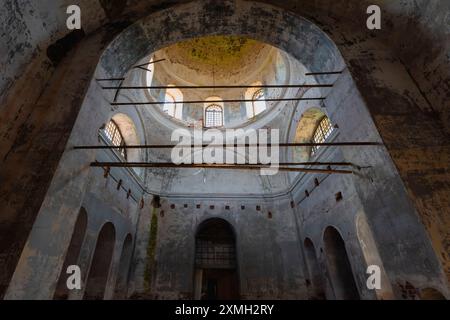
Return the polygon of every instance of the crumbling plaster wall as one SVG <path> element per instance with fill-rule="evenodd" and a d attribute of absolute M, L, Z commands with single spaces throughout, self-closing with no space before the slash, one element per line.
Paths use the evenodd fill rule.
<path fill-rule="evenodd" d="M 443 128 L 448 121 L 441 122 L 448 109 L 448 60 L 444 57 L 448 49 L 448 34 L 445 23 L 448 16 L 447 4 L 437 0 L 408 2 L 380 1 L 384 14 L 386 30 L 382 32 L 370 32 L 364 29 L 367 3 L 359 1 L 289 1 L 273 4 L 286 6 L 291 10 L 312 20 L 324 29 L 340 48 L 375 121 L 377 127 L 407 187 L 408 192 L 433 238 L 434 247 L 444 265 L 448 265 L 447 222 L 449 193 L 446 173 L 448 169 L 448 140 Z M 57 68 L 49 67 L 49 61 L 42 52 L 30 60 L 38 43 L 44 44 L 69 32 L 64 26 L 65 10 L 58 10 L 57 15 L 61 22 L 53 27 L 58 31 L 40 34 L 41 38 L 26 32 L 28 27 L 12 27 L 2 35 L 2 48 L 21 47 L 24 52 L 1 56 L 8 58 L 1 62 L 10 72 L 2 87 L 3 106 L 1 115 L 2 123 L 9 123 L 2 126 L 2 187 L 2 233 L 5 237 L 1 253 L 3 270 L 0 291 L 4 292 L 33 222 L 56 168 L 85 92 L 100 53 L 110 37 L 123 28 L 123 24 L 101 29 L 96 34 L 86 38 L 72 51 L 79 54 L 69 54 Z M 406 69 L 394 69 L 394 74 L 400 70 L 402 75 L 410 69 L 421 91 L 425 93 L 425 102 L 418 104 L 425 106 L 416 112 L 402 112 L 393 115 L 394 110 L 404 110 L 403 106 L 410 106 L 409 100 L 402 95 L 385 94 L 377 98 L 380 88 L 388 88 L 387 93 L 398 89 L 395 81 L 386 85 L 382 80 L 391 66 L 392 57 L 399 54 Z M 129 23 L 138 17 L 171 5 L 174 1 L 159 2 L 151 1 L 145 3 L 140 2 L 125 9 Z M 22 19 L 16 10 L 1 10 L 5 20 L 22 24 Z M 50 14 L 56 7 L 44 1 L 32 4 Z M 433 108 L 438 112 L 429 114 L 426 100 L 433 101 Z M 76 212 L 80 205 L 81 194 L 69 211 Z M 390 52 L 385 58 L 377 58 L 378 54 Z M 390 103 L 388 108 L 380 111 L 379 106 Z M 413 56 L 416 48 L 420 47 L 421 54 Z M 408 136 L 408 132 L 415 132 L 414 140 Z M 280 31 L 273 23 L 271 32 Z M 41 117 L 36 116 L 38 110 L 44 110 Z M 412 28 L 417 28 L 420 32 L 408 32 Z M 396 145 L 394 139 L 405 138 Z M 428 144 L 433 141 L 437 144 L 431 148 Z M 95 14 L 103 12 L 93 7 Z M 88 24 L 94 20 L 88 18 L 84 21 Z M 47 228 L 52 223 L 48 222 L 42 225 Z M 41 166 L 43 162 L 47 163 L 46 170 Z M 36 195 L 28 202 L 29 194 Z M 379 46 L 381 42 L 387 43 L 386 47 Z M 375 64 L 381 71 L 376 74 Z M 87 140 L 81 140 L 76 143 L 91 142 Z M 74 224 L 69 220 L 64 221 L 69 225 Z M 69 173 L 64 180 L 72 178 Z M 49 193 L 59 189 L 50 188 Z M 19 34 L 28 36 L 25 40 Z M 13 78 L 17 80 L 12 88 Z M 429 52 L 434 53 L 429 60 Z M 63 242 L 71 240 L 66 237 Z"/>
<path fill-rule="evenodd" d="M 385 275 L 382 291 L 377 290 L 376 295 L 381 298 L 402 298 L 402 287 L 408 282 L 418 290 L 428 287 L 433 287 L 448 296 L 449 292 L 445 273 L 434 250 L 425 226 L 418 222 L 419 217 L 410 199 L 398 173 L 384 146 L 343 148 L 336 149 L 331 147 L 321 151 L 311 160 L 330 162 L 350 162 L 362 168 L 354 168 L 355 174 L 351 176 L 329 175 L 298 175 L 294 181 L 293 196 L 297 205 L 301 224 L 302 236 L 311 238 L 315 246 L 324 277 L 328 286 L 326 291 L 329 298 L 333 298 L 333 291 L 330 287 L 331 279 L 329 279 L 323 243 L 323 232 L 328 225 L 335 226 L 340 232 L 345 241 L 354 276 L 362 298 L 372 298 L 374 293 L 367 289 L 366 283 L 367 277 L 365 272 L 369 262 L 364 259 L 364 240 L 357 237 L 356 219 L 358 215 L 363 215 L 368 221 L 380 258 L 378 264 Z M 354 85 L 347 70 L 339 77 L 324 103 L 322 109 L 338 127 L 332 136 L 333 141 L 380 141 L 379 134 L 371 119 L 365 104 Z M 339 191 L 344 198 L 338 201 L 334 198 Z M 318 178 L 319 186 L 315 183 L 314 178 Z"/>
<path fill-rule="evenodd" d="M 236 233 L 237 257 L 241 299 L 307 299 L 300 244 L 297 234 L 297 227 L 292 209 L 288 209 L 290 201 L 289 197 L 280 198 L 276 200 L 261 198 L 244 198 L 240 200 L 233 198 L 163 198 L 162 206 L 159 210 L 158 237 L 156 259 L 155 282 L 152 286 L 152 297 L 160 299 L 166 299 L 193 298 L 194 286 L 195 233 L 199 224 L 203 221 L 210 218 L 222 218 L 229 222 L 233 227 Z"/>

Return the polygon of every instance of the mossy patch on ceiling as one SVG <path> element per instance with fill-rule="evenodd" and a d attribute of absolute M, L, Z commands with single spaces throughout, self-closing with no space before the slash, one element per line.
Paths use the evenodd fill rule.
<path fill-rule="evenodd" d="M 186 59 L 191 60 L 191 62 L 205 65 L 216 66 L 224 68 L 241 64 L 243 59 L 258 51 L 265 45 L 257 41 L 245 37 L 237 36 L 206 36 L 208 37 L 197 38 L 179 43 L 170 48 Z"/>

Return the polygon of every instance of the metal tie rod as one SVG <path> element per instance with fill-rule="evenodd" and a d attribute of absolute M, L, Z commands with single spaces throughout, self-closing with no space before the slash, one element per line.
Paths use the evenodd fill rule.
<path fill-rule="evenodd" d="M 185 164 L 163 163 L 155 163 L 133 162 L 128 163 L 114 162 L 93 162 L 89 165 L 92 167 L 121 167 L 144 168 L 203 168 L 210 169 L 241 170 L 250 170 L 271 169 L 270 165 L 250 165 L 248 164 L 244 165 L 214 164 Z M 315 173 L 325 173 L 348 174 L 353 174 L 353 171 L 349 170 L 320 169 L 310 168 L 302 168 L 282 167 L 278 167 L 277 170 L 282 171 L 296 172 Z"/>
<path fill-rule="evenodd" d="M 133 68 L 139 68 L 153 64 L 155 64 L 159 62 L 165 61 L 166 60 L 164 57 L 163 59 L 159 59 L 154 61 L 152 61 L 139 65 L 134 66 Z"/>
<path fill-rule="evenodd" d="M 348 162 L 281 162 L 277 164 L 280 166 L 300 166 L 298 165 L 307 166 L 352 166 L 357 168 L 361 168 L 358 166 L 352 163 Z M 171 162 L 129 162 L 131 163 L 146 164 L 156 165 L 167 166 L 165 165 L 171 166 L 174 164 Z M 268 164 L 257 163 L 255 164 L 247 164 L 245 165 L 256 166 L 264 166 Z M 211 164 L 205 163 L 195 163 L 193 164 L 200 165 L 209 165 Z M 226 163 L 223 165 L 232 165 Z"/>
<path fill-rule="evenodd" d="M 203 100 L 181 101 L 174 102 L 177 104 L 191 104 L 198 103 L 196 104 L 205 103 L 213 104 L 216 103 L 231 103 L 246 102 L 263 101 L 267 102 L 284 101 L 305 101 L 326 100 L 325 96 L 320 98 L 284 98 L 262 99 L 258 100 L 248 99 L 223 100 L 211 100 L 207 101 Z M 109 105 L 116 106 L 126 106 L 147 105 L 156 105 L 173 104 L 173 102 L 167 101 L 160 101 L 156 102 L 113 102 Z"/>
<path fill-rule="evenodd" d="M 85 146 L 75 146 L 72 148 L 78 150 L 85 149 L 83 150 L 96 149 L 158 149 L 181 148 L 209 148 L 213 147 L 216 148 L 220 147 L 225 148 L 248 147 L 271 147 L 275 146 L 282 147 L 294 147 L 317 146 L 378 146 L 383 144 L 376 142 L 332 142 L 316 143 L 310 142 L 312 143 L 289 143 L 267 144 L 253 144 L 249 143 L 243 144 L 201 144 L 197 145 L 193 144 L 187 144 L 185 145 L 181 144 L 175 145 L 171 144 L 151 145 L 126 145 L 118 147 L 118 146 L 105 145 Z"/>
<path fill-rule="evenodd" d="M 344 72 L 342 71 L 331 71 L 329 72 L 311 72 L 305 73 L 306 76 L 319 75 L 330 75 L 341 74 Z"/>
<path fill-rule="evenodd" d="M 266 88 L 329 88 L 333 87 L 333 84 L 290 84 L 286 85 L 214 85 L 210 85 L 190 86 L 186 85 L 170 86 L 105 86 L 101 89 L 110 90 L 114 90 L 119 89 L 123 90 L 142 89 L 149 89 L 147 90 L 156 89 L 217 89 L 230 89 L 253 88 L 263 89 Z"/>

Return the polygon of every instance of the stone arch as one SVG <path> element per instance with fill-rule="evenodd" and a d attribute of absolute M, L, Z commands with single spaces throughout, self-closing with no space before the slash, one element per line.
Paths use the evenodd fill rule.
<path fill-rule="evenodd" d="M 72 237 L 69 245 L 61 272 L 59 277 L 54 295 L 54 299 L 60 300 L 67 299 L 69 294 L 69 291 L 66 284 L 67 279 L 69 275 L 66 272 L 68 266 L 73 265 L 77 265 L 78 258 L 80 254 L 86 231 L 88 219 L 88 215 L 86 210 L 82 207 L 79 212 L 73 231 Z"/>
<path fill-rule="evenodd" d="M 22 249 L 23 245 L 23 243 L 25 243 L 27 235 L 28 235 L 27 231 L 28 229 L 26 228 L 31 228 L 30 226 L 30 222 L 28 222 L 28 220 L 33 221 L 35 216 L 32 210 L 28 210 L 30 218 L 28 219 L 27 220 L 25 224 L 24 222 L 23 230 L 21 230 L 20 235 L 20 239 L 16 240 L 14 237 L 14 240 L 6 240 L 9 242 L 7 242 L 5 247 L 18 248 Z M 29 258 L 29 254 L 28 256 L 26 252 L 30 250 L 24 250 L 24 254 L 22 256 L 22 260 L 25 261 Z M 14 270 L 9 270 L 12 268 L 8 268 L 7 279 L 8 281 L 9 279 L 9 277 L 12 276 L 12 271 Z M 258 24 L 249 23 L 248 25 L 255 29 L 259 28 Z M 40 206 L 42 204 L 38 201 L 36 201 L 36 204 L 33 204 L 34 209 L 35 208 Z M 364 88 L 366 90 L 365 91 L 370 91 L 370 86 L 371 82 L 369 81 L 368 80 L 369 84 Z M 53 209 L 54 208 L 48 209 L 49 208 L 44 208 L 43 211 L 45 210 L 44 214 L 48 214 L 51 209 Z M 53 263 L 49 261 L 52 267 L 56 267 L 53 269 L 58 270 L 60 269 L 55 266 L 56 263 L 55 262 Z M 357 60 L 362 62 L 359 63 L 361 64 L 365 63 L 366 60 L 364 59 L 354 59 L 355 62 Z M 348 51 L 355 51 L 357 50 L 353 50 L 352 46 L 348 46 Z M 13 262 L 8 264 L 15 266 L 17 260 L 13 260 Z M 19 249 L 17 253 L 18 254 L 14 253 L 15 257 L 16 255 L 18 260 L 19 259 L 18 256 L 20 253 Z M 275 28 L 271 28 L 274 30 L 278 30 L 283 28 L 280 27 L 276 28 L 276 25 Z M 380 96 L 380 100 L 385 98 L 385 95 L 378 95 Z M 360 71 L 361 77 L 365 71 L 364 69 Z M 61 149 L 57 149 L 55 153 L 62 152 L 62 150 Z M 410 123 L 418 123 L 421 121 L 410 121 Z M 35 273 L 38 273 L 42 270 L 40 269 L 36 269 Z M 47 289 L 43 291 L 45 296 L 46 293 L 47 295 L 48 290 Z M 310 8 L 314 8 L 314 6 L 312 5 L 310 6 L 304 6 Z M 271 25 L 269 22 L 269 27 L 274 26 L 273 21 Z M 62 144 L 58 136 L 58 142 L 60 145 Z M 327 4 L 327 9 L 324 9 L 323 13 L 324 12 L 329 12 L 324 10 L 329 10 Z M 261 11 L 256 8 L 256 12 L 258 13 L 261 12 Z M 48 277 L 51 277 L 53 280 L 54 274 L 52 274 Z M 51 142 L 47 144 L 51 147 L 52 146 L 52 142 Z M 168 18 L 166 15 L 166 18 L 170 21 L 171 17 L 169 16 Z M 218 25 L 222 25 L 222 21 L 219 21 Z M 20 285 L 17 285 L 12 288 L 14 289 L 19 286 Z M 436 241 L 439 245 L 440 244 L 439 239 Z M 221 10 L 213 9 L 216 10 L 218 12 L 222 12 Z M 395 121 L 391 121 L 391 123 L 395 124 L 396 123 Z M 3 280 L 2 283 L 2 290 L 4 286 Z M 229 5 L 228 1 L 225 5 L 225 6 Z M 365 92 L 365 96 L 369 95 L 367 93 L 367 92 Z M 403 154 L 403 152 L 398 152 L 398 154 Z M 40 231 L 33 233 L 34 236 L 37 233 Z M 9 232 L 5 238 L 11 234 Z M 36 181 L 37 184 L 41 183 L 39 182 L 41 181 Z M 246 23 L 241 20 L 240 19 L 241 23 Z M 295 23 L 291 23 L 291 25 L 296 25 Z M 359 66 L 358 65 L 358 63 L 354 63 L 357 65 L 355 67 Z M 379 92 L 378 90 L 374 90 L 372 91 L 377 91 L 378 94 Z M 352 8 L 353 11 L 353 8 L 357 8 L 357 6 L 353 7 Z M 290 14 L 286 16 L 288 16 L 288 18 L 290 18 Z M 117 59 L 119 59 L 119 60 L 124 58 L 122 57 Z M 63 247 L 67 245 L 65 244 L 61 245 L 63 246 Z M 371 69 L 368 66 L 367 70 Z M 68 104 L 74 101 L 71 101 L 66 104 Z M 407 123 L 407 121 L 403 121 L 404 123 Z M 445 189 L 443 193 L 445 196 Z M 367 60 L 371 62 L 370 59 L 367 59 Z M 158 33 L 154 32 L 152 33 L 156 34 Z M 293 45 L 293 48 L 295 48 L 295 45 Z M 77 171 L 80 168 L 76 168 Z M 9 255 L 13 256 L 13 253 Z M 48 237 L 52 236 L 53 235 L 49 235 Z M 39 126 L 35 126 L 38 128 L 39 128 Z M 17 282 L 20 284 L 20 283 L 18 280 Z M 332 17 L 328 18 L 331 19 L 332 19 Z M 337 33 L 335 35 L 337 38 L 338 36 L 336 36 Z M 119 63 L 118 65 L 120 65 L 120 60 Z M 33 278 L 37 278 L 35 277 L 30 277 Z M 372 104 L 376 104 L 375 102 Z M 398 122 L 402 122 L 402 121 L 398 121 Z M 384 131 L 388 131 L 390 130 L 386 130 Z M 51 167 L 50 165 L 47 167 Z M 434 208 L 432 209 L 436 209 L 438 208 Z M 262 12 L 263 14 L 264 12 L 264 11 Z M 272 18 L 269 19 L 272 20 Z M 345 46 L 344 44 L 343 48 Z M 382 105 L 382 103 L 379 104 Z M 5 150 L 7 150 L 6 147 Z M 432 179 L 429 180 L 432 181 Z M 12 213 L 15 214 L 15 213 L 16 212 Z M 380 74 L 382 73 L 381 71 Z M 370 76 L 369 79 L 370 81 Z M 370 99 L 370 94 L 369 97 Z M 74 110 L 76 107 L 75 105 L 75 107 Z M 429 166 L 432 167 L 434 166 Z M 10 245 L 13 244 L 15 245 Z"/>
<path fill-rule="evenodd" d="M 127 145 L 140 145 L 140 140 L 137 129 L 136 125 L 129 115 L 122 113 L 115 113 L 111 118 L 119 128 L 124 140 Z M 139 149 L 127 149 L 127 161 L 141 161 L 141 153 Z"/>
<path fill-rule="evenodd" d="M 323 117 L 328 116 L 318 107 L 311 107 L 304 112 L 301 117 L 298 123 L 295 134 L 294 141 L 296 143 L 304 143 L 311 142 L 312 137 L 316 129 L 318 124 Z M 299 161 L 308 161 L 310 157 L 312 147 L 309 146 L 305 147 L 295 147 L 292 155 L 294 160 Z"/>
<path fill-rule="evenodd" d="M 343 238 L 335 227 L 329 226 L 324 231 L 323 239 L 327 263 L 329 273 L 332 286 L 336 299 L 341 300 L 359 300 L 360 298 L 357 286 L 354 277 L 352 269 Z"/>
<path fill-rule="evenodd" d="M 222 10 L 208 10 L 208 5 L 199 1 L 182 5 L 178 8 L 182 15 L 174 14 L 173 10 L 164 10 L 143 19 L 127 29 L 112 42 L 101 58 L 100 64 L 101 68 L 97 68 L 97 74 L 108 74 L 112 76 L 122 76 L 128 72 L 135 63 L 149 54 L 169 45 L 189 38 L 213 35 L 232 35 L 237 34 L 270 44 L 287 52 L 304 64 L 308 70 L 320 70 L 326 65 L 328 69 L 341 70 L 345 67 L 344 61 L 337 47 L 322 30 L 306 19 L 270 5 L 252 2 L 237 2 L 225 1 L 217 6 L 224 6 L 224 10 L 233 11 L 233 15 L 226 15 L 218 14 Z M 165 36 L 161 37 L 154 30 L 155 26 L 165 25 L 167 21 L 175 18 L 179 24 L 190 30 L 189 36 L 179 32 L 176 28 L 168 28 L 165 32 Z M 134 48 L 130 55 L 118 57 L 117 50 L 121 47 Z M 295 26 L 295 31 L 291 28 L 282 29 L 274 27 L 281 22 L 286 22 L 291 21 L 290 26 Z M 271 17 L 266 23 L 261 23 L 260 15 Z M 216 22 L 211 24 L 205 23 L 209 20 Z M 281 30 L 274 34 L 273 30 Z M 247 27 L 252 24 L 252 28 Z"/>
<path fill-rule="evenodd" d="M 111 222 L 107 222 L 101 229 L 98 236 L 96 245 L 90 267 L 83 299 L 88 300 L 103 300 L 112 261 L 115 243 L 115 227 Z"/>
<path fill-rule="evenodd" d="M 127 298 L 128 274 L 130 266 L 132 254 L 132 246 L 133 240 L 131 234 L 127 234 L 123 242 L 121 254 L 119 264 L 119 268 L 117 277 L 116 282 L 114 297 L 116 299 L 123 299 Z"/>
<path fill-rule="evenodd" d="M 306 262 L 313 293 L 311 298 L 315 300 L 317 299 L 321 300 L 325 299 L 324 281 L 323 277 L 317 257 L 314 244 L 310 238 L 305 238 L 304 243 L 304 247 Z"/>
<path fill-rule="evenodd" d="M 356 226 L 357 235 L 362 252 L 367 266 L 374 265 L 379 267 L 381 272 L 381 289 L 376 289 L 375 293 L 378 299 L 386 300 L 387 299 L 395 299 L 395 298 L 391 284 L 386 274 L 383 263 L 380 256 L 376 243 L 373 237 L 371 229 L 368 223 L 364 212 L 362 212 L 357 215 L 355 220 Z"/>

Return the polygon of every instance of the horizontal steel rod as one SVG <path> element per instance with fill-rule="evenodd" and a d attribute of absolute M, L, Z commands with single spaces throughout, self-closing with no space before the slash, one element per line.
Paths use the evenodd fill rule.
<path fill-rule="evenodd" d="M 164 57 L 163 59 L 159 59 L 154 61 L 152 61 L 139 65 L 134 66 L 133 68 L 139 68 L 145 66 L 146 66 L 160 62 L 167 60 Z"/>
<path fill-rule="evenodd" d="M 97 78 L 96 81 L 118 81 L 125 80 L 125 78 L 121 77 L 123 78 Z"/>
<path fill-rule="evenodd" d="M 89 165 L 92 167 L 118 167 L 161 168 L 198 168 L 221 169 L 249 170 L 271 169 L 270 165 L 251 165 L 247 164 L 243 165 L 215 164 L 185 164 L 163 163 L 153 163 L 133 162 L 129 163 L 113 162 L 93 162 Z M 310 168 L 303 168 L 281 167 L 276 168 L 281 171 L 299 172 L 314 173 L 329 173 L 352 174 L 354 171 L 346 170 L 320 169 Z"/>
<path fill-rule="evenodd" d="M 246 102 L 263 101 L 267 102 L 284 101 L 309 101 L 320 100 L 324 100 L 327 98 L 284 98 L 262 99 L 258 100 L 248 99 L 223 100 L 212 100 L 206 101 L 204 100 L 180 101 L 175 102 L 181 104 L 206 103 L 212 104 L 215 103 L 231 103 Z M 119 102 L 115 102 L 109 103 L 113 106 L 125 106 L 146 105 L 156 105 L 173 104 L 173 102 L 167 101 L 159 101 L 157 102 Z"/>
<path fill-rule="evenodd" d="M 329 72 L 313 72 L 305 73 L 306 76 L 317 75 L 329 75 L 340 74 L 344 71 L 333 71 Z"/>
<path fill-rule="evenodd" d="M 215 85 L 187 86 L 189 85 L 169 86 L 108 86 L 102 87 L 102 89 L 109 90 L 114 90 L 119 89 L 123 90 L 146 89 L 150 90 L 153 89 L 207 89 L 230 89 L 253 88 L 289 88 L 329 88 L 333 87 L 333 84 L 292 84 L 288 85 Z"/>
<path fill-rule="evenodd" d="M 220 147 L 224 148 L 247 147 L 268 147 L 268 148 L 276 146 L 281 147 L 294 147 L 317 146 L 374 146 L 381 145 L 381 143 L 375 142 L 332 142 L 316 143 L 310 142 L 312 143 L 289 143 L 267 144 L 253 144 L 249 143 L 243 144 L 214 144 L 184 145 L 180 144 L 176 145 L 171 144 L 151 145 L 125 145 L 120 147 L 108 145 L 84 146 L 75 146 L 72 148 L 78 150 L 83 149 L 87 150 L 92 149 L 156 149 L 181 148 L 215 148 Z"/>
<path fill-rule="evenodd" d="M 280 166 L 300 166 L 298 165 L 307 166 L 347 166 L 360 167 L 352 163 L 346 162 L 281 162 L 277 164 Z M 130 162 L 132 163 L 147 164 L 156 165 L 160 165 L 164 167 L 167 165 L 169 166 L 176 165 L 170 162 Z M 263 166 L 267 164 L 258 163 L 256 164 L 247 164 L 245 165 L 258 166 Z M 211 164 L 205 163 L 201 163 L 198 165 L 209 165 Z M 225 162 L 225 165 L 232 165 L 230 164 L 226 164 Z"/>
<path fill-rule="evenodd" d="M 305 73 L 306 76 L 319 75 L 328 75 L 341 74 L 344 72 L 342 71 L 332 71 L 330 72 L 311 72 Z M 103 79 L 95 79 L 98 81 L 110 81 L 123 80 L 126 78 L 107 78 Z M 137 66 L 135 67 L 139 67 L 141 66 Z M 257 87 L 261 87 L 263 86 L 259 86 Z M 145 63 L 144 65 L 146 65 Z"/>

